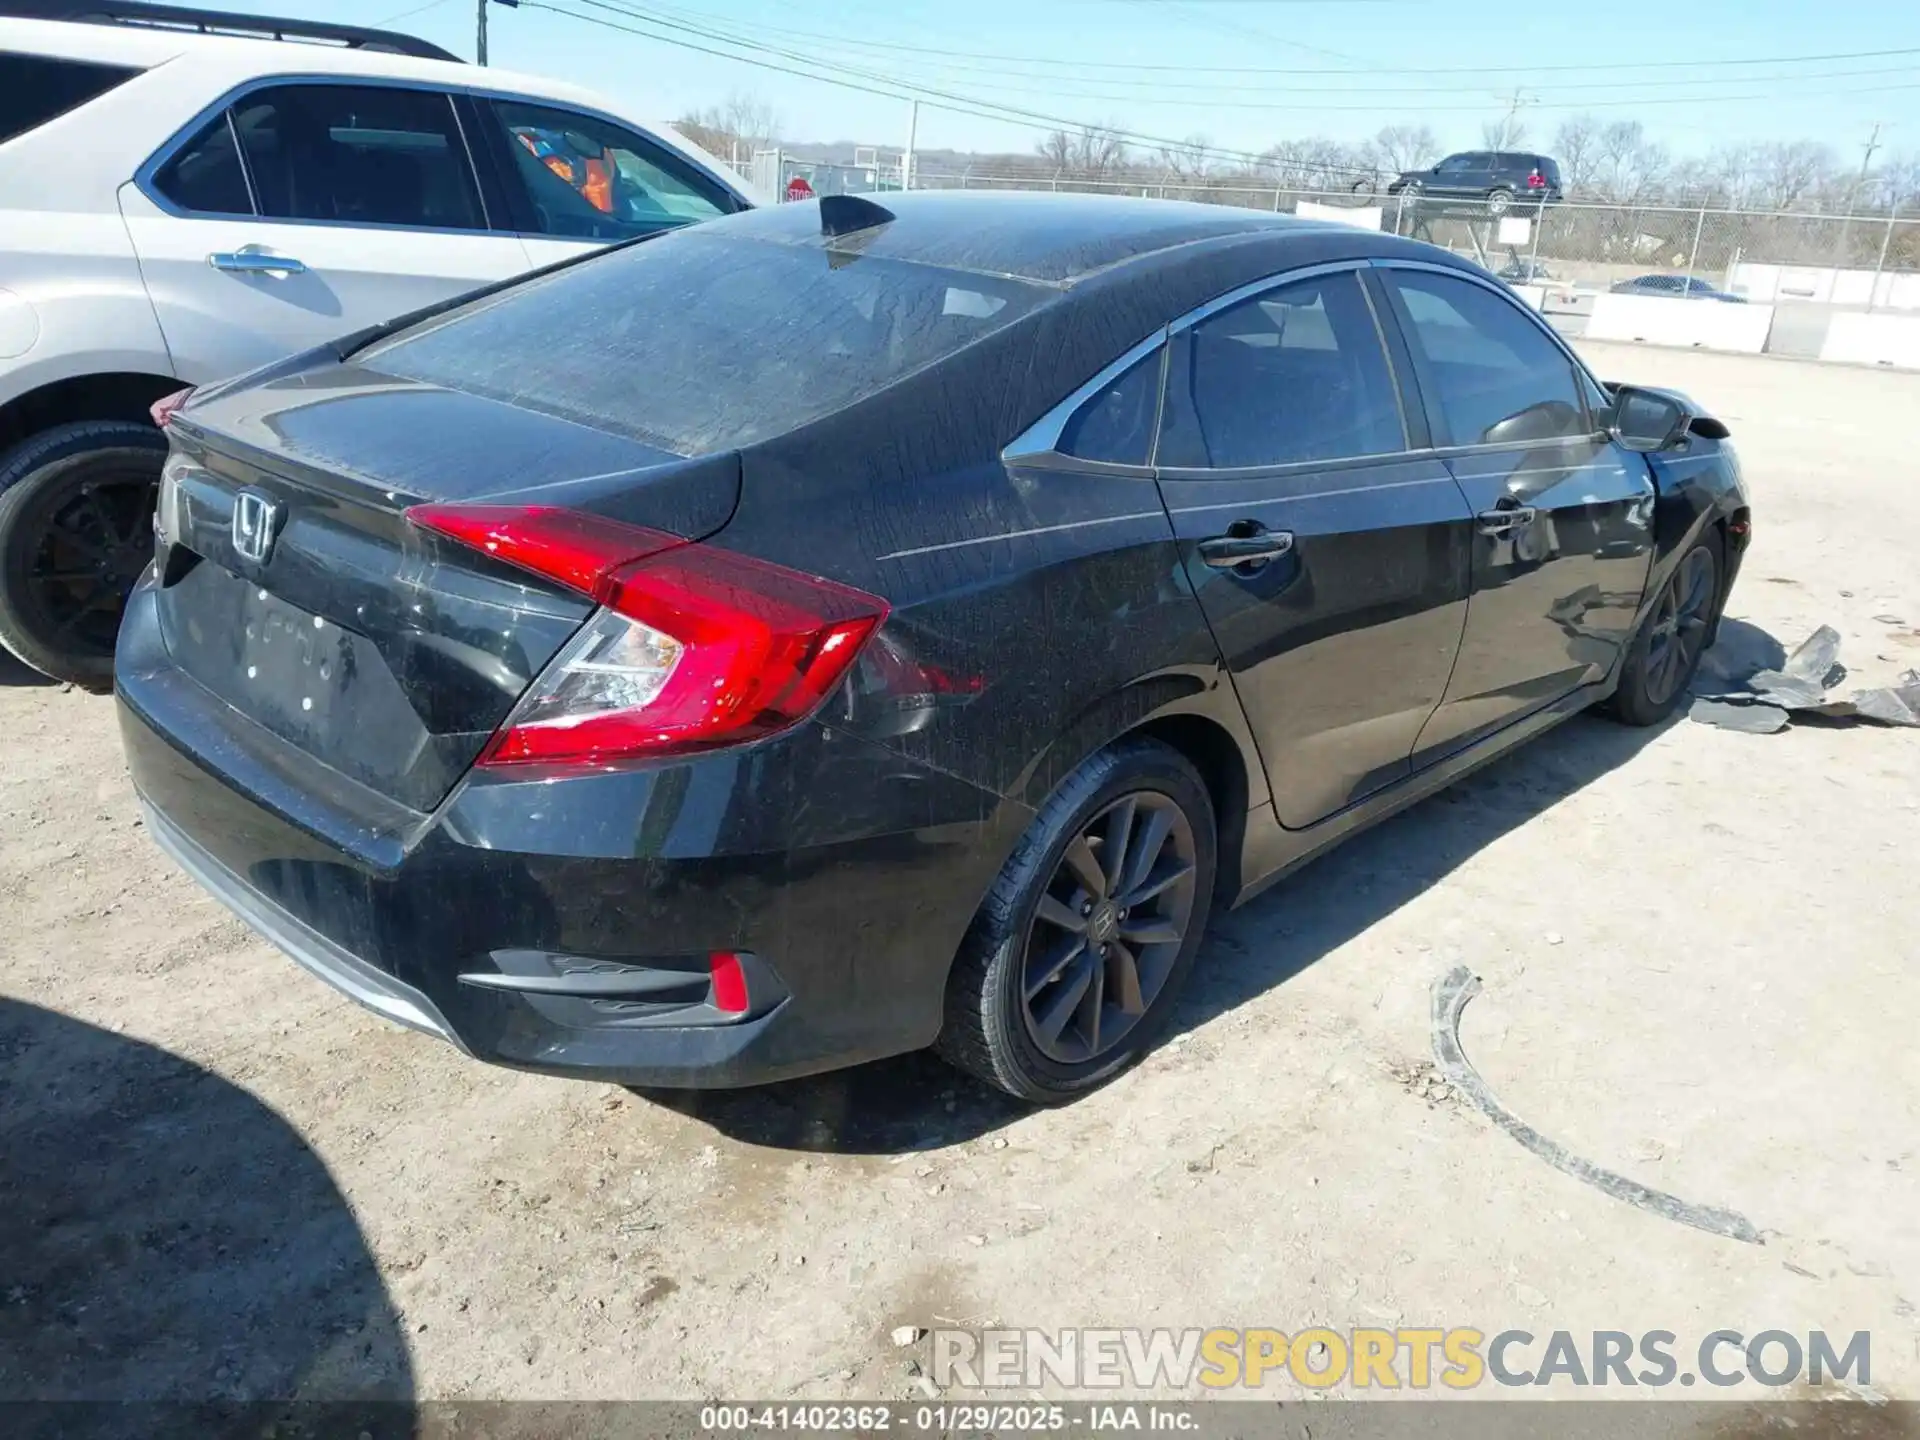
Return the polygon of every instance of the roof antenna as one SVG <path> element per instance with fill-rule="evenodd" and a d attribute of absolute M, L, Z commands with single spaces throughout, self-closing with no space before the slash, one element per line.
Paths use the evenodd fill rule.
<path fill-rule="evenodd" d="M 874 202 L 855 195 L 831 195 L 820 198 L 821 234 L 830 238 L 855 233 L 892 222 L 896 217 L 892 212 Z"/>

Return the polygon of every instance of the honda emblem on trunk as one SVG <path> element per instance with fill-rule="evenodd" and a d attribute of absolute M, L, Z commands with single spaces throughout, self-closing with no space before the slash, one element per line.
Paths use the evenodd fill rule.
<path fill-rule="evenodd" d="M 234 549 L 243 558 L 257 564 L 264 564 L 270 556 L 285 515 L 284 506 L 258 490 L 247 489 L 239 492 L 235 498 L 231 524 L 231 538 Z"/>

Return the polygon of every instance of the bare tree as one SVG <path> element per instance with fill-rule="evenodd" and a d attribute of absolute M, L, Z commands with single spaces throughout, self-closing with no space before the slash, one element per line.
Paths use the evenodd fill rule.
<path fill-rule="evenodd" d="M 1528 126 L 1515 109 L 1509 109 L 1500 119 L 1484 122 L 1481 127 L 1482 141 L 1486 148 L 1498 151 L 1527 144 Z"/>
<path fill-rule="evenodd" d="M 1766 145 L 1757 158 L 1757 198 L 1767 209 L 1786 210 L 1811 198 L 1824 182 L 1831 179 L 1837 167 L 1834 152 L 1826 145 L 1811 141 L 1798 141 Z"/>
<path fill-rule="evenodd" d="M 1912 216 L 1920 215 L 1920 152 L 1909 152 L 1891 156 L 1879 171 L 1879 202 L 1891 212 Z"/>
<path fill-rule="evenodd" d="M 1058 130 L 1048 133 L 1036 147 L 1038 154 L 1052 165 L 1056 172 L 1084 179 L 1107 179 L 1125 167 L 1129 158 L 1126 142 L 1115 128 L 1108 126 L 1085 126 L 1076 132 Z"/>
<path fill-rule="evenodd" d="M 717 156 L 734 163 L 746 164 L 757 150 L 772 148 L 777 142 L 782 125 L 781 118 L 771 105 L 741 92 L 734 92 L 720 105 L 689 113 L 676 122 L 676 128 L 697 144 Z"/>
<path fill-rule="evenodd" d="M 1425 168 L 1440 156 L 1441 146 L 1432 128 L 1426 124 L 1417 125 L 1396 124 L 1383 127 L 1366 145 L 1369 160 L 1379 168 L 1396 174 Z"/>
<path fill-rule="evenodd" d="M 1155 154 L 1170 178 L 1182 181 L 1197 182 L 1207 179 L 1213 167 L 1213 159 L 1209 140 L 1204 134 L 1195 134 L 1178 143 L 1159 146 Z"/>
<path fill-rule="evenodd" d="M 1589 112 L 1564 119 L 1557 128 L 1553 139 L 1554 157 L 1560 164 L 1563 187 L 1570 195 L 1583 196 L 1595 187 L 1599 162 L 1599 133 L 1602 128 L 1601 120 Z"/>
<path fill-rule="evenodd" d="M 1624 204 L 1642 204 L 1658 198 L 1658 190 L 1670 166 L 1670 158 L 1664 146 L 1649 140 L 1640 121 L 1619 121 L 1607 125 L 1600 130 L 1597 139 L 1597 156 L 1600 187 L 1607 200 Z"/>

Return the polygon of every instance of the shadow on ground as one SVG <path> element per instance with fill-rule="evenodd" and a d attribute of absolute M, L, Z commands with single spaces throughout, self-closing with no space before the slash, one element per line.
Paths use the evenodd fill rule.
<path fill-rule="evenodd" d="M 351 1210 L 322 1163 L 289 1124 L 244 1090 L 175 1055 L 20 1001 L 0 998 L 0 1401 L 236 1403 L 294 1398 L 368 1404 L 379 1437 L 410 1432 L 411 1361 L 398 1316 Z M 186 1419 L 178 1410 L 136 1406 L 84 1423 L 87 1412 L 55 1411 L 59 1433 L 171 1433 Z M 35 1407 L 19 1407 L 10 1418 L 12 1434 L 34 1434 Z M 212 1434 L 223 1427 L 199 1423 L 191 1433 Z"/>
<path fill-rule="evenodd" d="M 1364 832 L 1236 912 L 1215 915 L 1170 1033 L 1191 1030 L 1282 983 L 1415 898 L 1485 847 L 1627 762 L 1659 733 L 1581 715 L 1369 832 Z M 739 1142 L 774 1148 L 859 1154 L 899 1153 L 963 1143 L 1009 1124 L 1028 1108 L 950 1069 L 928 1052 L 802 1080 L 739 1091 L 641 1092 L 646 1099 L 694 1117 Z M 1777 643 L 1756 628 L 1728 620 L 1724 638 L 1744 651 Z"/>
<path fill-rule="evenodd" d="M 20 687 L 51 686 L 57 682 L 26 665 L 5 648 L 0 646 L 0 687 Z"/>

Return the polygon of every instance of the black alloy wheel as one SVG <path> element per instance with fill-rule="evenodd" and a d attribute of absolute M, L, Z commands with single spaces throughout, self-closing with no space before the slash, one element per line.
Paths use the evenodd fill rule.
<path fill-rule="evenodd" d="M 1645 685 L 1648 700 L 1657 705 L 1668 704 L 1692 677 L 1704 648 L 1715 600 L 1716 567 L 1711 553 L 1704 547 L 1696 547 L 1685 556 L 1660 594 L 1651 617 Z"/>
<path fill-rule="evenodd" d="M 165 441 L 153 428 L 117 422 L 88 422 L 38 436 L 6 459 L 0 502 L 0 640 L 24 662 L 55 678 L 96 687 L 110 682 L 115 644 L 127 597 L 154 554 L 152 523 Z"/>
<path fill-rule="evenodd" d="M 1192 762 L 1165 742 L 1132 736 L 1095 753 L 1063 780 L 1040 808 L 983 901 L 949 973 L 945 1020 L 935 1047 L 950 1062 L 1019 1099 L 1061 1104 L 1111 1079 L 1148 1051 L 1167 1025 L 1204 933 L 1215 884 L 1216 824 L 1213 797 Z"/>
<path fill-rule="evenodd" d="M 1720 549 L 1717 535 L 1711 534 L 1684 554 L 1658 592 L 1629 648 L 1614 695 L 1601 708 L 1623 723 L 1642 726 L 1656 725 L 1674 712 L 1684 700 L 1713 632 L 1720 602 Z"/>
<path fill-rule="evenodd" d="M 1197 866 L 1193 826 L 1171 796 L 1139 789 L 1113 802 L 1075 835 L 1040 898 L 1027 934 L 1022 972 L 1024 1012 L 1029 1034 L 1043 1054 L 1066 1065 L 1095 1059 L 1117 1046 L 1158 997 L 1179 954 L 1193 913 Z"/>

